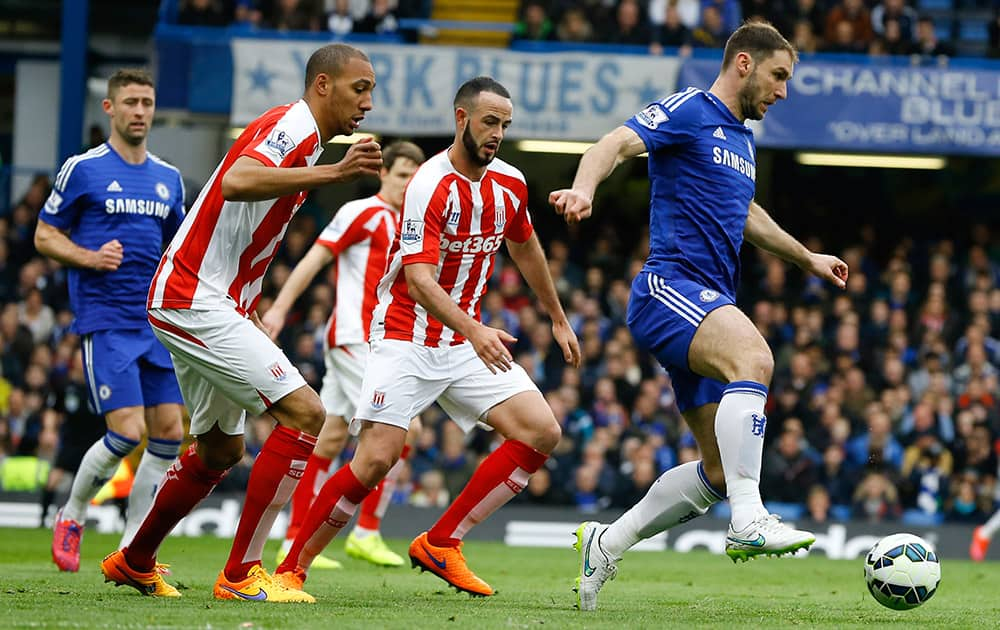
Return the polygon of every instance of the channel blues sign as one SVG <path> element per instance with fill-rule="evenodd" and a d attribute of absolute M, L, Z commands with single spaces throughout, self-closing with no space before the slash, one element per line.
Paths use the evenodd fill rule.
<path fill-rule="evenodd" d="M 858 65 L 803 62 L 796 66 L 789 88 L 788 100 L 772 107 L 761 123 L 753 123 L 757 144 L 762 147 L 827 149 L 849 151 L 1000 155 L 1000 73 L 982 70 Z M 684 64 L 678 78 L 679 84 L 706 88 L 715 80 L 719 63 L 692 59 Z"/>
<path fill-rule="evenodd" d="M 385 45 L 363 45 L 377 74 L 373 108 L 362 125 L 362 130 L 392 135 L 422 136 L 454 134 L 453 97 L 461 83 L 477 75 L 493 76 L 511 91 L 515 118 L 509 136 L 591 141 L 624 122 L 649 103 L 673 93 L 679 64 L 677 58 L 583 53 L 517 53 L 509 50 Z M 297 99 L 302 95 L 306 60 L 317 47 L 317 43 L 252 39 L 232 40 L 233 72 L 232 125 L 245 125 L 270 107 Z"/>

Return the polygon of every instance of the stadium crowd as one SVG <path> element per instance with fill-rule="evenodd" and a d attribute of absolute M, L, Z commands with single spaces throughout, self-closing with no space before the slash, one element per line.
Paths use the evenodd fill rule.
<path fill-rule="evenodd" d="M 775 359 L 775 373 L 766 409 L 768 420 L 761 493 L 775 512 L 821 521 L 848 519 L 980 522 L 997 507 L 1000 427 L 1000 234 L 978 223 L 959 239 L 918 242 L 865 225 L 839 251 L 852 270 L 847 290 L 840 294 L 757 249 L 745 248 L 740 303 L 770 343 Z M 542 313 L 509 260 L 501 258 L 482 309 L 483 321 L 510 331 L 518 339 L 512 353 L 537 382 L 562 424 L 564 437 L 547 466 L 533 476 L 519 502 L 572 505 L 584 512 L 634 505 L 664 469 L 699 458 L 695 443 L 676 410 L 670 380 L 651 357 L 637 350 L 624 323 L 630 281 L 646 255 L 647 239 L 624 236 L 645 233 L 642 225 L 602 224 L 589 239 L 573 238 L 540 206 L 534 212 L 559 292 L 581 343 L 585 361 L 579 370 L 566 367 Z M 0 459 L 21 454 L 51 462 L 59 445 L 60 413 L 50 410 L 52 395 L 69 377 L 79 339 L 70 332 L 65 270 L 36 253 L 31 236 L 50 183 L 40 174 L 11 214 L 0 217 Z M 468 437 L 436 407 L 422 417 L 425 429 L 396 490 L 394 501 L 441 507 L 463 486 L 482 457 L 496 446 L 492 434 L 478 430 Z M 320 274 L 294 308 L 279 342 L 310 384 L 318 390 L 323 374 L 322 339 L 334 296 L 335 269 Z M 291 269 L 311 245 L 320 228 L 315 207 L 296 216 L 265 284 L 260 310 L 265 312 Z M 251 451 L 224 484 L 232 490 L 245 483 L 254 450 L 270 432 L 270 423 L 258 419 L 247 436 Z"/>
<path fill-rule="evenodd" d="M 909 55 L 931 59 L 954 56 L 958 52 L 954 46 L 951 8 L 973 9 L 973 32 L 984 33 L 985 45 L 972 47 L 990 57 L 1000 57 L 1000 6 L 987 0 L 929 3 L 904 0 L 523 0 L 513 35 L 514 40 L 647 46 L 651 54 L 662 54 L 665 48 L 677 48 L 683 56 L 695 48 L 722 48 L 729 35 L 744 19 L 763 18 L 773 23 L 802 52 L 859 53 L 873 55 Z M 253 28 L 329 32 L 339 37 L 353 33 L 400 34 L 400 18 L 430 18 L 433 0 L 180 0 L 177 22 L 183 24 L 204 26 L 245 25 Z"/>

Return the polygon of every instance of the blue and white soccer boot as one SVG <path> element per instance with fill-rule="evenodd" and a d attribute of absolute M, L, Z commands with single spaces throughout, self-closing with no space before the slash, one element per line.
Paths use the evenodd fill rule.
<path fill-rule="evenodd" d="M 609 526 L 596 522 L 591 521 L 581 524 L 575 532 L 576 541 L 572 547 L 581 553 L 580 573 L 576 580 L 576 589 L 579 611 L 591 611 L 596 610 L 598 593 L 606 581 L 615 579 L 617 572 L 616 564 L 620 558 L 614 558 L 608 555 L 600 546 L 600 537 Z"/>
<path fill-rule="evenodd" d="M 794 528 L 781 522 L 780 517 L 773 514 L 767 514 L 758 518 L 739 531 L 735 531 L 730 523 L 726 540 L 726 554 L 735 561 L 740 560 L 745 561 L 758 555 L 779 556 L 795 552 L 800 549 L 808 549 L 815 541 L 814 534 Z"/>

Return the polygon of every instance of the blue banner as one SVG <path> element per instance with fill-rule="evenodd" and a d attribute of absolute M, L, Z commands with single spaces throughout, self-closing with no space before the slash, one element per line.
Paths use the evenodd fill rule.
<path fill-rule="evenodd" d="M 591 141 L 624 122 L 651 101 L 665 97 L 674 91 L 679 60 L 675 57 L 663 57 L 570 52 L 542 54 L 515 52 L 501 49 L 367 44 L 360 46 L 369 56 L 375 69 L 377 85 L 374 94 L 374 109 L 367 115 L 361 131 L 410 136 L 451 135 L 454 131 L 453 97 L 459 86 L 468 79 L 483 73 L 494 77 L 509 89 L 515 109 L 509 137 Z M 301 97 L 305 62 L 318 45 L 312 41 L 241 39 L 232 39 L 233 64 L 231 122 L 243 126 L 270 107 Z"/>
<path fill-rule="evenodd" d="M 896 153 L 1000 155 L 1000 73 L 985 70 L 920 67 L 890 67 L 807 62 L 797 64 L 788 87 L 788 98 L 769 109 L 763 121 L 750 123 L 760 147 Z M 689 85 L 708 89 L 719 71 L 719 61 L 689 60 L 682 65 L 678 78 L 679 89 Z"/>

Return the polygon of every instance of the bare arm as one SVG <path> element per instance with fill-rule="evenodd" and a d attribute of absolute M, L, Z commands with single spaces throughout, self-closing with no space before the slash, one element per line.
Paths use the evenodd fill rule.
<path fill-rule="evenodd" d="M 533 290 L 544 309 L 552 321 L 553 335 L 563 352 L 565 361 L 574 367 L 579 367 L 581 354 L 576 336 L 570 325 L 560 302 L 551 277 L 545 255 L 536 234 L 532 233 L 531 237 L 522 244 L 507 239 L 506 243 L 511 257 L 529 286 Z"/>
<path fill-rule="evenodd" d="M 223 197 L 229 201 L 256 201 L 272 199 L 314 188 L 325 184 L 348 181 L 362 175 L 378 175 L 382 165 L 380 146 L 368 138 L 351 146 L 341 161 L 336 163 L 301 167 L 280 167 L 266 166 L 256 159 L 245 155 L 240 157 L 232 164 L 223 177 L 221 184 Z"/>
<path fill-rule="evenodd" d="M 307 253 L 292 270 L 270 309 L 261 317 L 261 324 L 273 341 L 279 335 L 284 325 L 288 312 L 315 277 L 317 273 L 333 259 L 332 253 L 325 247 L 315 243 Z"/>
<path fill-rule="evenodd" d="M 553 191 L 549 196 L 549 202 L 558 214 L 564 215 L 568 223 L 575 223 L 590 216 L 592 212 L 592 202 L 597 186 L 607 178 L 620 163 L 627 159 L 640 155 L 646 151 L 645 144 L 635 131 L 625 126 L 620 126 L 604 136 L 583 155 L 579 164 L 572 188 Z"/>
<path fill-rule="evenodd" d="M 826 279 L 840 288 L 845 288 L 848 275 L 848 265 L 836 257 L 812 252 L 780 227 L 761 206 L 754 201 L 751 201 L 744 231 L 744 240 L 785 260 L 814 275 Z"/>
<path fill-rule="evenodd" d="M 38 252 L 63 264 L 69 266 L 93 269 L 99 271 L 115 271 L 122 262 L 123 254 L 123 249 L 117 238 L 107 242 L 98 250 L 91 250 L 80 246 L 73 242 L 66 233 L 51 225 L 40 220 L 37 224 L 33 242 Z"/>
<path fill-rule="evenodd" d="M 477 321 L 462 310 L 436 280 L 436 265 L 428 263 L 413 263 L 404 267 L 409 292 L 415 301 L 427 310 L 430 315 L 468 339 L 475 349 L 478 355 L 492 372 L 509 370 L 513 359 L 504 344 L 516 342 L 515 338 L 505 331 L 487 326 Z"/>

